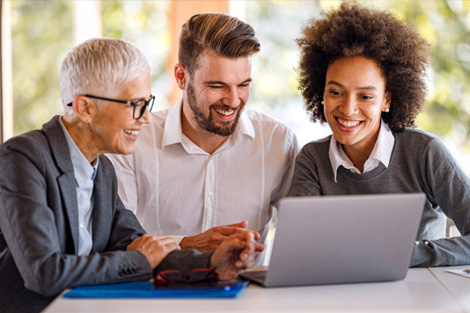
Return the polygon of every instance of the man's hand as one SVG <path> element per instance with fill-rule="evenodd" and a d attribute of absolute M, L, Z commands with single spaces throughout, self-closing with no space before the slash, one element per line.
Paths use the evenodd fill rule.
<path fill-rule="evenodd" d="M 135 250 L 139 251 L 144 254 L 147 258 L 152 268 L 153 269 L 158 266 L 165 257 L 171 252 L 175 250 L 180 249 L 179 245 L 175 242 L 173 238 L 161 235 L 143 235 L 135 239 L 132 243 L 127 246 L 126 251 Z"/>
<path fill-rule="evenodd" d="M 261 252 L 264 248 L 262 244 L 255 241 L 255 235 L 257 233 L 247 230 L 241 230 L 227 238 L 213 253 L 210 260 L 210 266 L 216 268 L 220 280 L 229 280 L 235 278 L 240 273 L 244 272 L 246 269 L 255 265 L 255 260 L 257 256 L 257 252 Z"/>
<path fill-rule="evenodd" d="M 249 222 L 245 220 L 239 223 L 221 226 L 217 226 L 212 228 L 208 230 L 203 233 L 193 236 L 183 238 L 180 243 L 181 248 L 184 249 L 193 248 L 203 252 L 212 251 L 216 249 L 225 239 L 234 234 L 240 231 L 245 231 L 245 230 Z M 254 232 L 255 236 L 255 240 L 259 240 L 259 234 Z"/>

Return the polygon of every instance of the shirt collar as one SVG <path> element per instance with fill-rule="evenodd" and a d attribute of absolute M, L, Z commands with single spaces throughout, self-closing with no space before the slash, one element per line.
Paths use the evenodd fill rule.
<path fill-rule="evenodd" d="M 370 158 L 376 159 L 382 163 L 386 167 L 388 167 L 390 161 L 393 148 L 395 139 L 392 132 L 386 123 L 381 120 L 381 126 L 376 144 L 371 154 Z"/>
<path fill-rule="evenodd" d="M 252 122 L 248 117 L 245 111 L 247 110 L 245 106 L 243 113 L 241 113 L 238 126 L 234 133 L 234 135 L 239 136 L 246 135 L 253 139 L 255 138 L 255 130 Z"/>
<path fill-rule="evenodd" d="M 182 143 L 183 139 L 181 138 L 183 137 L 181 120 L 182 98 L 180 98 L 169 110 L 168 116 L 165 121 L 162 140 L 162 147 L 164 150 L 166 146 L 171 145 L 177 143 Z"/>
<path fill-rule="evenodd" d="M 65 135 L 71 158 L 74 170 L 74 175 L 78 186 L 82 186 L 88 179 L 94 180 L 99 163 L 99 158 L 97 158 L 95 164 L 92 166 L 80 150 L 70 135 L 68 131 L 62 121 L 60 117 L 59 122 Z"/>
<path fill-rule="evenodd" d="M 172 144 L 179 143 L 183 144 L 188 142 L 189 140 L 182 132 L 181 116 L 182 108 L 182 97 L 169 109 L 168 115 L 166 119 L 163 133 L 162 144 L 163 149 L 167 146 Z M 235 131 L 232 135 L 231 143 L 235 143 L 241 140 L 242 135 L 246 135 L 254 139 L 255 137 L 255 132 L 254 127 L 251 121 L 246 114 L 245 109 L 242 113 L 240 117 L 238 125 Z"/>
<path fill-rule="evenodd" d="M 382 163 L 386 167 L 388 167 L 390 160 L 394 144 L 395 139 L 392 132 L 386 123 L 385 124 L 382 119 L 378 137 L 370 156 L 368 160 L 375 159 Z M 354 167 L 352 162 L 343 150 L 342 145 L 338 143 L 333 134 L 330 141 L 329 156 L 332 167 L 335 182 L 337 182 L 337 171 L 339 167 L 343 165 L 345 168 L 349 168 Z"/>

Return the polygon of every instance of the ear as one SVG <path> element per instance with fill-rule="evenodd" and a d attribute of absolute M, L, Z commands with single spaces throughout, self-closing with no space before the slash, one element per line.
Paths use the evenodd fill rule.
<path fill-rule="evenodd" d="M 92 118 L 93 118 L 97 110 L 96 106 L 90 98 L 83 96 L 77 96 L 74 100 L 72 104 L 72 105 L 77 116 L 83 123 L 88 123 L 92 122 Z"/>
<path fill-rule="evenodd" d="M 391 101 L 391 94 L 390 92 L 386 92 L 385 95 L 385 101 L 383 110 L 388 109 L 390 109 Z"/>
<path fill-rule="evenodd" d="M 179 63 L 175 65 L 174 69 L 174 73 L 177 84 L 179 89 L 184 90 L 185 90 L 186 81 L 186 77 L 187 73 L 185 67 Z"/>

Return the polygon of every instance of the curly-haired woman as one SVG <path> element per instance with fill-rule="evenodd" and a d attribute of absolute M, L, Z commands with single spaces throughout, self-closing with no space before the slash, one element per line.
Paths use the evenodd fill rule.
<path fill-rule="evenodd" d="M 426 87 L 425 76 L 428 60 L 429 45 L 416 31 L 411 24 L 398 19 L 388 12 L 366 8 L 356 3 L 344 3 L 337 9 L 322 13 L 321 18 L 309 20 L 297 42 L 301 50 L 301 58 L 299 68 L 301 92 L 313 121 L 327 122 L 333 134 L 327 138 L 307 144 L 297 158 L 295 172 L 290 192 L 290 196 L 301 196 L 422 192 L 426 194 L 426 202 L 410 266 L 437 266 L 470 264 L 470 179 L 459 167 L 439 138 L 423 131 L 414 129 L 416 116 L 422 109 L 425 103 Z M 463 237 L 445 238 L 446 217 L 453 220 Z"/>

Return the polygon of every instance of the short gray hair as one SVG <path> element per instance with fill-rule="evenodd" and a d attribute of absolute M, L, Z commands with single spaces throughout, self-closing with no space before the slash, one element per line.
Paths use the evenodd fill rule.
<path fill-rule="evenodd" d="M 59 76 L 62 101 L 65 114 L 73 114 L 73 108 L 66 105 L 80 95 L 88 94 L 105 97 L 111 97 L 121 90 L 124 85 L 138 77 L 151 71 L 149 63 L 142 52 L 132 45 L 122 40 L 110 38 L 95 38 L 86 41 L 72 49 L 66 56 L 62 63 Z"/>

